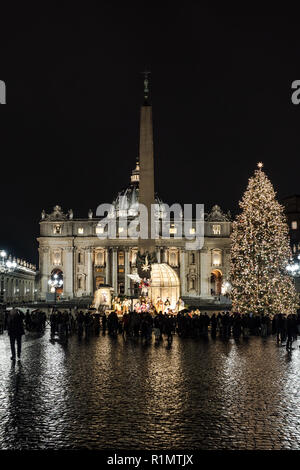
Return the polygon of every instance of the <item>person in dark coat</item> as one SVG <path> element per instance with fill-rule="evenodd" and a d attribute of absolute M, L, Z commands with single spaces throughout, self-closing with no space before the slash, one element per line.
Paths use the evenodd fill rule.
<path fill-rule="evenodd" d="M 18 310 L 14 308 L 8 313 L 7 324 L 8 334 L 10 338 L 11 352 L 12 353 L 11 360 L 15 360 L 16 356 L 15 346 L 15 342 L 17 342 L 17 354 L 19 360 L 21 356 L 21 343 L 22 335 L 24 335 L 24 327 L 23 323 L 24 315 L 23 313 L 18 311 Z"/>
<path fill-rule="evenodd" d="M 211 326 L 211 334 L 212 338 L 214 338 L 216 337 L 217 325 L 218 320 L 215 314 L 216 313 L 213 313 L 210 320 Z"/>
<path fill-rule="evenodd" d="M 292 346 L 294 338 L 294 330 L 293 317 L 292 315 L 288 315 L 288 316 L 286 319 L 286 349 L 288 352 L 292 351 Z"/>

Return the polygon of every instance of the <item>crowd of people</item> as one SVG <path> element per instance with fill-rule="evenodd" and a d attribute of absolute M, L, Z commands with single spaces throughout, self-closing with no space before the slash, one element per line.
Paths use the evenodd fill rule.
<path fill-rule="evenodd" d="M 226 312 L 209 313 L 196 310 L 184 309 L 176 315 L 166 312 L 153 313 L 149 312 L 139 313 L 135 311 L 126 312 L 122 315 L 116 310 L 100 313 L 94 310 L 83 311 L 79 310 L 63 310 L 53 309 L 48 317 L 44 311 L 38 309 L 30 312 L 28 309 L 25 314 L 15 308 L 11 311 L 0 309 L 0 335 L 7 329 L 11 337 L 17 336 L 22 331 L 21 336 L 25 331 L 43 333 L 48 323 L 50 327 L 50 335 L 52 340 L 56 338 L 67 341 L 70 335 L 77 334 L 79 338 L 83 336 L 87 338 L 91 335 L 99 335 L 100 331 L 113 337 L 121 335 L 125 338 L 136 338 L 140 337 L 143 342 L 150 343 L 153 334 L 156 343 L 165 338 L 171 345 L 174 333 L 183 338 L 207 338 L 210 334 L 213 339 L 218 336 L 224 339 L 232 338 L 237 339 L 242 338 L 247 339 L 252 335 L 261 336 L 265 338 L 270 335 L 276 335 L 277 344 L 284 345 L 288 351 L 292 351 L 292 345 L 300 333 L 300 311 L 294 315 L 277 314 L 272 316 L 263 314 L 257 315 Z M 16 338 L 18 348 L 21 352 L 20 341 Z M 14 330 L 14 322 L 18 322 L 15 333 Z M 12 357 L 16 355 L 12 344 Z"/>

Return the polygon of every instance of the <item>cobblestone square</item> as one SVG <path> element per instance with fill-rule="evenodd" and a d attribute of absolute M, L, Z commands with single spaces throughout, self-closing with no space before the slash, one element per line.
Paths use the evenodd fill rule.
<path fill-rule="evenodd" d="M 93 336 L 79 340 L 76 335 L 70 337 L 67 345 L 50 340 L 49 329 L 45 334 L 27 333 L 24 340 L 21 363 L 11 364 L 9 341 L 6 334 L 0 336 L 0 449 L 7 449 L 233 449 L 300 449 L 299 371 L 300 361 L 299 342 L 295 343 L 293 352 L 289 355 L 283 347 L 277 346 L 275 335 L 265 339 L 255 337 L 237 342 L 233 339 L 223 342 L 220 338 L 204 340 L 174 337 L 172 346 L 168 348 L 166 342 L 144 346 L 139 339 L 123 340 L 121 334 L 115 339 L 107 335 Z"/>

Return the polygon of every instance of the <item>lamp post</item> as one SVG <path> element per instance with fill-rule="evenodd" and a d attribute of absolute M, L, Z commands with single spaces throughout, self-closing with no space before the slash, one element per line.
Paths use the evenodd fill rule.
<path fill-rule="evenodd" d="M 7 257 L 7 253 L 3 250 L 1 250 L 0 253 L 0 273 L 7 273 L 12 271 L 16 269 L 17 265 L 18 264 L 14 261 L 12 262 L 9 260 L 5 261 L 5 260 Z"/>
<path fill-rule="evenodd" d="M 0 265 L 1 272 L 4 272 L 5 266 L 5 260 L 7 256 L 7 253 L 3 250 L 1 250 L 0 253 L 1 262 Z"/>
<path fill-rule="evenodd" d="M 287 265 L 286 269 L 293 277 L 297 277 L 300 276 L 300 264 L 293 260 L 293 261 L 289 262 L 291 263 Z M 297 256 L 298 260 L 300 260 L 300 255 Z"/>

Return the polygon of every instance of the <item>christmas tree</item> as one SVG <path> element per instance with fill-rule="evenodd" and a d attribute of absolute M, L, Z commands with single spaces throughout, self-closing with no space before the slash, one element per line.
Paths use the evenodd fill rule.
<path fill-rule="evenodd" d="M 258 163 L 258 169 L 249 180 L 247 189 L 239 205 L 242 211 L 233 223 L 233 228 L 231 238 L 231 295 L 233 312 L 261 314 L 296 313 L 298 299 L 293 280 L 288 273 L 286 268 L 292 255 L 289 243 L 289 230 L 283 208 L 276 199 L 276 194 L 272 185 L 262 168 L 262 163 Z"/>

